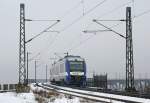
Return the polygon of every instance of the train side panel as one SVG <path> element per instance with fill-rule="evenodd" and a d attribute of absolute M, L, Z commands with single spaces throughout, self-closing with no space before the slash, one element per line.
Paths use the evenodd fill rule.
<path fill-rule="evenodd" d="M 50 81 L 53 82 L 57 82 L 66 81 L 66 77 L 67 73 L 66 74 L 65 60 L 61 61 L 57 62 L 59 63 L 54 64 L 50 70 Z"/>
<path fill-rule="evenodd" d="M 65 65 L 66 69 L 65 67 L 66 73 L 67 74 L 66 77 L 65 84 L 67 84 L 67 86 L 70 82 L 70 71 L 69 62 L 70 61 L 66 60 Z"/>

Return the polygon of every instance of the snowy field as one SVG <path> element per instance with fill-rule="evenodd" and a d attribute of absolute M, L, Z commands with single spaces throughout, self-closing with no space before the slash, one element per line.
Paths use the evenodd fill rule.
<path fill-rule="evenodd" d="M 43 97 L 42 96 L 42 100 L 44 98 L 44 101 L 41 101 L 43 102 L 37 100 L 37 97 L 39 97 L 38 93 L 35 93 L 35 91 L 40 93 L 41 95 L 41 91 L 51 92 L 49 91 L 48 91 L 40 87 L 33 86 L 35 85 L 33 84 L 29 86 L 31 87 L 31 89 L 30 93 L 22 93 L 8 92 L 0 93 L 0 103 L 99 103 L 101 102 L 96 102 L 90 101 L 76 97 L 70 97 L 66 95 L 62 94 L 54 95 L 52 95 L 48 98 Z"/>
<path fill-rule="evenodd" d="M 24 93 L 18 94 L 10 92 L 6 92 L 8 93 L 0 93 L 0 103 L 38 103 L 38 100 L 37 102 L 33 93 Z M 69 99 L 62 95 L 60 96 L 59 96 L 55 98 L 46 99 L 48 100 L 47 101 L 46 103 L 80 103 L 80 102 L 79 98 L 76 98 L 76 97 L 72 99 Z"/>
<path fill-rule="evenodd" d="M 0 103 L 39 103 L 35 101 L 35 98 L 33 93 L 24 93 L 18 94 L 10 92 L 5 92 L 7 93 L 0 93 Z"/>
<path fill-rule="evenodd" d="M 37 98 L 39 99 L 39 96 L 41 99 L 41 96 L 36 95 L 38 94 L 32 93 L 34 92 L 47 91 L 45 90 L 44 89 L 39 87 L 35 87 L 34 85 L 30 85 L 31 89 L 30 93 L 22 93 L 8 92 L 0 93 L 0 103 L 81 103 L 80 101 L 82 100 L 76 97 L 74 97 L 70 98 L 65 95 L 61 94 L 57 95 L 58 96 L 54 95 L 50 96 L 49 98 L 45 98 L 43 96 L 42 99 L 43 100 L 43 98 L 44 98 L 44 101 L 43 101 L 38 101 Z"/>
<path fill-rule="evenodd" d="M 59 93 L 59 94 L 53 91 L 49 91 L 44 89 L 40 87 L 34 86 L 34 84 L 32 84 L 30 85 L 31 89 L 30 93 L 20 93 L 10 92 L 0 93 L 0 103 L 101 103 L 99 102 L 95 102 L 84 99 L 83 99 L 76 97 L 71 96 L 70 98 L 70 96 Z M 123 102 L 118 102 L 109 100 L 113 103 L 121 103 Z"/>

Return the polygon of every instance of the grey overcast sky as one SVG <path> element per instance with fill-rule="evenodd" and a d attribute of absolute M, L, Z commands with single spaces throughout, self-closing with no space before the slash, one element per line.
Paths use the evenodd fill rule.
<path fill-rule="evenodd" d="M 111 32 L 107 32 L 92 34 L 85 34 L 81 31 L 88 30 L 103 30 L 104 28 L 91 21 L 94 19 L 125 19 L 125 14 L 126 6 L 132 6 L 132 15 L 135 16 L 140 14 L 146 11 L 150 10 L 150 0 L 0 0 L 0 65 L 0 83 L 18 82 L 18 67 L 19 39 L 19 17 L 20 3 L 25 3 L 25 14 L 26 18 L 31 19 L 49 19 L 51 20 L 58 19 L 62 21 L 51 29 L 52 30 L 60 31 L 60 33 L 50 32 L 45 33 L 39 37 L 30 42 L 27 46 L 27 50 L 32 53 L 28 56 L 31 58 L 35 56 L 38 63 L 38 70 L 37 72 L 38 78 L 45 78 L 45 64 L 48 64 L 49 69 L 52 62 L 49 58 L 57 57 L 54 55 L 55 51 L 58 55 L 63 56 L 65 52 L 69 52 L 69 54 L 82 56 L 87 61 L 88 76 L 91 76 L 93 72 L 99 74 L 108 73 L 109 78 L 125 78 L 125 40 L 117 35 Z M 150 19 L 150 13 L 147 13 L 143 15 L 133 19 L 133 37 L 135 72 L 135 77 L 137 78 L 142 77 L 140 78 L 150 77 L 150 31 L 149 27 Z M 50 25 L 55 22 L 26 22 L 26 40 L 32 37 Z M 125 23 L 121 23 L 116 27 L 113 28 L 113 29 L 125 35 Z M 34 78 L 34 59 L 29 64 L 29 78 Z M 120 22 L 114 21 L 116 22 L 101 22 L 110 27 Z M 36 56 L 39 52 L 41 54 Z"/>

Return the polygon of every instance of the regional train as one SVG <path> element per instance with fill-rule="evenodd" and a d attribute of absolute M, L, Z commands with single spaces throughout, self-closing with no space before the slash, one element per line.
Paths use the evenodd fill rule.
<path fill-rule="evenodd" d="M 76 56 L 69 55 L 65 56 L 65 57 L 61 59 L 56 62 L 55 61 L 53 65 L 52 63 L 52 66 L 50 70 L 50 81 L 51 83 L 55 83 L 61 85 L 68 85 L 81 86 L 85 86 L 86 84 L 86 64 L 84 59 L 79 56 Z"/>

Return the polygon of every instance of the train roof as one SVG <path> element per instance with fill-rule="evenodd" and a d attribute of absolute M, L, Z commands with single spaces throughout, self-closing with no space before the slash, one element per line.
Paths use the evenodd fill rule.
<path fill-rule="evenodd" d="M 72 57 L 81 58 L 80 56 L 68 55 L 63 58 L 68 58 Z"/>
<path fill-rule="evenodd" d="M 59 62 L 67 60 L 70 61 L 84 61 L 84 58 L 79 57 L 81 56 L 68 55 L 66 56 L 65 57 L 60 59 L 56 62 L 55 61 L 53 65 L 57 64 Z"/>
<path fill-rule="evenodd" d="M 66 60 L 73 61 L 75 60 L 80 61 L 84 61 L 84 59 L 79 56 L 69 55 L 65 56 L 65 57 L 58 60 L 58 62 L 61 61 Z"/>
<path fill-rule="evenodd" d="M 79 56 L 68 55 L 66 56 L 62 59 L 66 59 L 71 61 L 71 60 L 84 61 L 84 59 Z"/>

